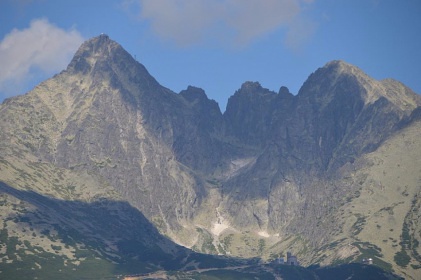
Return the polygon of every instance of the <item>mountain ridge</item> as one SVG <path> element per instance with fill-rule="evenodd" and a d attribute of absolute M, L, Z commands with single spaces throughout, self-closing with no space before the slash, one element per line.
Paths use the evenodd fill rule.
<path fill-rule="evenodd" d="M 204 90 L 191 86 L 177 94 L 159 84 L 140 63 L 105 34 L 84 42 L 66 69 L 24 95 L 6 100 L 0 107 L 0 126 L 4 133 L 0 137 L 0 177 L 10 187 L 29 189 L 41 193 L 53 185 L 47 175 L 58 169 L 68 173 L 74 182 L 93 191 L 105 186 L 114 196 L 136 208 L 162 233 L 178 243 L 205 253 L 233 255 L 241 257 L 259 256 L 267 259 L 287 250 L 295 250 L 305 265 L 357 259 L 373 246 L 380 264 L 388 263 L 395 270 L 415 275 L 417 269 L 399 266 L 394 259 L 394 254 L 405 252 L 415 266 L 418 252 L 410 246 L 399 250 L 386 242 L 380 243 L 370 240 L 369 233 L 363 240 L 358 238 L 363 229 L 378 230 L 369 223 L 370 215 L 352 209 L 353 203 L 360 206 L 361 193 L 368 196 L 370 185 L 387 185 L 391 193 L 396 186 L 390 184 L 372 168 L 383 163 L 373 163 L 369 156 L 381 158 L 388 173 L 397 174 L 383 154 L 391 153 L 385 145 L 406 131 L 411 131 L 408 144 L 416 155 L 420 151 L 414 128 L 419 124 L 420 97 L 402 84 L 393 80 L 375 81 L 356 67 L 341 61 L 332 61 L 312 73 L 295 96 L 285 86 L 274 92 L 264 88 L 257 82 L 246 82 L 229 98 L 226 111 L 222 114 L 217 103 L 207 97 Z M 377 202 L 370 211 L 383 214 L 384 202 L 400 205 L 399 218 L 412 209 L 409 202 L 420 190 L 417 179 L 421 180 L 415 171 L 407 176 L 406 196 L 400 195 Z M 396 142 L 394 146 L 405 155 L 400 164 L 409 166 L 417 160 Z M 76 178 L 82 171 L 91 174 L 86 184 Z M 416 239 L 416 228 L 408 231 Z M 86 201 L 88 193 L 83 193 L 79 198 Z M 62 184 L 60 177 L 54 177 L 57 185 Z M 385 237 L 388 230 L 379 229 Z M 31 187 L 31 179 L 39 182 Z M 346 243 L 355 245 L 347 250 Z M 58 189 L 68 190 L 68 184 Z M 52 196 L 62 195 L 57 190 Z M 394 240 L 399 237 L 390 233 Z"/>

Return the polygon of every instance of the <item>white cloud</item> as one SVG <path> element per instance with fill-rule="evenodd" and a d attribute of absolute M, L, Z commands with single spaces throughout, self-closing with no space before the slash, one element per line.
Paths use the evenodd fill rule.
<path fill-rule="evenodd" d="M 295 51 L 300 50 L 303 45 L 312 35 L 315 31 L 317 25 L 313 22 L 304 18 L 299 17 L 294 19 L 290 25 L 286 34 L 285 42 L 286 46 Z"/>
<path fill-rule="evenodd" d="M 173 40 L 182 45 L 189 44 L 201 39 L 202 31 L 206 29 L 211 25 L 218 14 L 218 9 L 217 2 L 190 0 L 177 1 L 157 0 L 141 0 L 141 18 L 144 19 L 150 20 L 152 29 L 161 37 Z"/>
<path fill-rule="evenodd" d="M 305 25 L 309 26 L 311 22 L 302 16 L 303 8 L 311 4 L 314 0 L 124 0 L 127 7 L 135 3 L 140 5 L 140 19 L 149 22 L 154 33 L 163 39 L 172 41 L 181 46 L 185 46 L 212 40 L 216 40 L 218 44 L 223 43 L 245 45 L 258 38 L 283 27 L 289 33 L 299 30 Z M 287 42 L 288 47 L 295 45 Z M 305 24 L 300 21 L 304 20 Z M 310 33 L 306 32 L 306 36 Z"/>
<path fill-rule="evenodd" d="M 15 29 L 5 36 L 0 43 L 0 59 L 1 63 L 0 72 L 0 91 L 4 97 L 22 93 L 16 90 L 26 89 L 26 84 L 32 79 L 37 76 L 50 75 L 64 69 L 77 49 L 84 40 L 80 33 L 73 29 L 68 31 L 59 28 L 50 23 L 45 19 L 36 19 L 31 22 L 29 28 L 21 30 Z"/>

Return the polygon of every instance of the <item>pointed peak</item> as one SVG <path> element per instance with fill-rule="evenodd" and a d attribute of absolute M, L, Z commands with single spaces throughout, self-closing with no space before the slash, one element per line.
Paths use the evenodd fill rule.
<path fill-rule="evenodd" d="M 118 48 L 122 48 L 118 43 L 110 39 L 108 35 L 104 34 L 92 38 L 84 42 L 76 53 L 76 55 L 81 54 L 88 52 L 92 54 L 97 54 L 106 55 L 110 53 L 112 49 Z"/>
<path fill-rule="evenodd" d="M 343 66 L 342 67 L 350 65 L 350 64 L 342 60 L 333 60 L 328 62 L 327 62 L 324 67 L 339 67 Z"/>
<path fill-rule="evenodd" d="M 359 71 L 357 72 L 362 72 L 359 68 L 342 60 L 334 60 L 325 64 L 324 69 L 334 70 L 338 72 L 354 72 Z"/>
<path fill-rule="evenodd" d="M 371 79 L 365 72 L 356 66 L 346 62 L 342 60 L 334 60 L 327 63 L 321 68 L 318 69 L 323 71 L 323 72 L 327 71 L 328 73 L 340 75 L 344 74 L 347 75 L 352 75 L 360 78 L 367 79 Z"/>
<path fill-rule="evenodd" d="M 100 34 L 99 36 L 94 37 L 90 39 L 85 42 L 87 44 L 99 46 L 105 46 L 111 44 L 117 44 L 116 42 L 110 39 L 108 35 L 104 34 Z"/>
<path fill-rule="evenodd" d="M 327 63 L 322 67 L 319 68 L 314 72 L 310 75 L 303 85 L 299 92 L 303 89 L 306 89 L 309 84 L 319 83 L 325 80 L 326 84 L 331 84 L 332 85 L 344 79 L 352 78 L 358 80 L 364 84 L 374 80 L 366 74 L 359 68 L 353 65 L 341 60 L 334 60 Z"/>
<path fill-rule="evenodd" d="M 85 41 L 85 43 L 96 42 L 100 42 L 104 43 L 112 41 L 107 34 L 101 33 L 100 35 L 93 37 Z"/>
<path fill-rule="evenodd" d="M 102 34 L 86 41 L 81 45 L 75 54 L 67 69 L 68 71 L 85 72 L 98 60 L 104 60 L 110 57 L 115 53 L 119 51 L 124 51 L 122 47 L 116 42 L 110 39 L 108 35 Z"/>
<path fill-rule="evenodd" d="M 327 63 L 322 67 L 313 72 L 304 83 L 300 90 L 298 95 L 303 96 L 328 96 L 329 91 L 332 94 L 339 92 L 339 91 L 335 89 L 338 85 L 342 85 L 342 87 L 349 88 L 353 85 L 355 92 L 360 92 L 360 90 L 356 90 L 364 85 L 373 83 L 375 81 L 367 75 L 359 68 L 342 60 L 334 60 Z"/>

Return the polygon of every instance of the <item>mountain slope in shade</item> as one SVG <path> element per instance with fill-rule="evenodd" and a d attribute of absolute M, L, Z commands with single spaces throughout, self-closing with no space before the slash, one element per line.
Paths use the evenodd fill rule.
<path fill-rule="evenodd" d="M 141 244 L 158 244 L 165 256 L 173 256 L 186 252 L 154 232 L 151 223 L 172 240 L 200 252 L 269 259 L 284 255 L 289 249 L 298 256 L 304 265 L 357 261 L 366 256 L 375 258 L 376 264 L 414 279 L 419 271 L 419 211 L 421 151 L 420 143 L 421 97 L 395 80 L 376 81 L 356 67 L 341 61 L 332 61 L 312 73 L 295 97 L 284 87 L 275 93 L 254 82 L 247 82 L 229 99 L 226 112 L 222 114 L 216 102 L 208 99 L 204 90 L 190 86 L 178 94 L 162 86 L 118 44 L 103 34 L 82 44 L 67 69 L 39 85 L 27 94 L 9 99 L 0 105 L 0 177 L 7 202 L 18 191 L 18 200 L 37 206 L 37 195 L 54 199 L 51 205 L 74 209 L 64 216 L 100 218 L 83 213 L 100 209 L 117 208 L 133 207 L 140 215 L 137 238 Z M 94 238 L 108 240 L 101 248 L 109 247 L 112 255 L 122 251 L 116 238 L 100 234 Z M 16 215 L 16 203 L 6 202 L 8 216 Z M 20 221 L 8 220 L 3 229 L 17 227 Z M 8 229 L 7 237 L 15 236 L 22 240 L 29 232 L 12 235 Z M 84 204 L 70 204 L 71 200 L 94 204 L 93 210 Z M 110 201 L 97 207 L 96 201 L 103 199 Z M 59 218 L 64 224 L 72 223 L 70 218 Z M 158 239 L 141 239 L 152 234 Z M 82 222 L 79 231 L 88 226 Z M 30 224 L 20 225 L 21 231 Z"/>

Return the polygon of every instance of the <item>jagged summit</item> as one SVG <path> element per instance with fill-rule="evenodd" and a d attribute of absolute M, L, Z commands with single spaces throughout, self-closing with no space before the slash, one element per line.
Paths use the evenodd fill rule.
<path fill-rule="evenodd" d="M 122 49 L 122 46 L 116 42 L 109 38 L 109 36 L 105 34 L 101 34 L 101 35 L 89 39 L 83 43 L 82 44 L 78 50 L 75 55 L 75 57 L 82 56 L 84 55 L 82 54 L 88 53 L 91 55 L 106 56 L 110 55 L 115 49 L 120 48 Z"/>
<path fill-rule="evenodd" d="M 99 51 L 104 50 L 104 48 L 114 45 L 117 45 L 121 47 L 118 43 L 110 39 L 108 35 L 104 34 L 101 34 L 101 35 L 94 37 L 86 41 L 81 46 L 87 48 L 85 47 L 95 48 L 94 51 Z"/>
<path fill-rule="evenodd" d="M 258 82 L 247 81 L 243 83 L 240 90 L 245 91 L 255 90 L 258 89 L 262 89 L 262 87 L 260 83 Z"/>
<path fill-rule="evenodd" d="M 180 95 L 184 97 L 187 100 L 191 102 L 191 101 L 198 100 L 207 100 L 207 97 L 204 90 L 200 88 L 189 85 L 187 89 L 180 92 Z"/>
<path fill-rule="evenodd" d="M 109 79 L 113 77 L 114 81 L 117 77 L 120 79 L 131 79 L 132 81 L 143 80 L 143 85 L 147 84 L 156 86 L 158 84 L 143 65 L 135 60 L 121 45 L 109 38 L 109 35 L 102 34 L 86 41 L 80 46 L 67 68 L 66 71 L 72 73 L 79 73 L 85 75 L 89 73 L 92 75 L 98 74 Z M 109 73 L 108 77 L 105 73 Z"/>
<path fill-rule="evenodd" d="M 96 83 L 104 83 L 110 85 L 121 92 L 129 93 L 129 95 L 137 95 L 141 92 L 148 92 L 155 91 L 161 86 L 142 64 L 135 60 L 121 45 L 109 38 L 108 35 L 102 34 L 88 40 L 83 43 L 75 54 L 72 60 L 65 71 L 71 75 L 76 74 L 81 75 L 81 79 L 90 81 Z M 132 90 L 122 90 L 128 87 Z M 134 101 L 135 98 L 129 97 Z"/>
<path fill-rule="evenodd" d="M 267 95 L 265 94 L 275 95 L 276 93 L 266 88 L 262 87 L 260 83 L 258 82 L 247 81 L 242 84 L 240 89 L 234 94 L 237 95 L 237 94 L 244 95 L 257 95 L 255 94 L 262 95 Z"/>
<path fill-rule="evenodd" d="M 112 40 L 105 34 L 101 34 L 86 41 L 81 45 L 75 54 L 72 60 L 68 66 L 67 70 L 71 72 L 82 72 L 86 74 L 98 60 L 103 60 L 108 59 L 113 56 L 114 52 L 124 52 L 124 50 L 119 44 Z"/>

